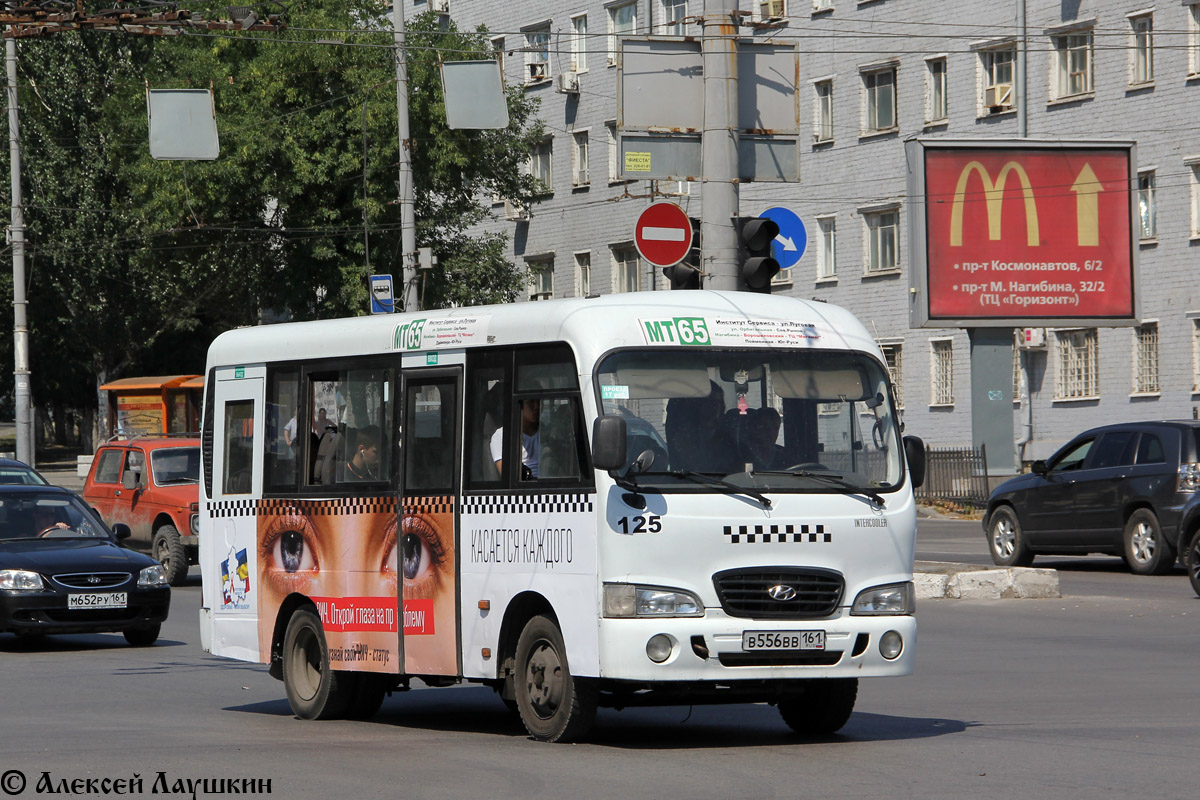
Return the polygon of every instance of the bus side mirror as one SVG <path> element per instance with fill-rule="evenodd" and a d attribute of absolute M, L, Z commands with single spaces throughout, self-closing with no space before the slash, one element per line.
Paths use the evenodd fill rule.
<path fill-rule="evenodd" d="M 626 439 L 627 431 L 626 420 L 622 417 L 614 415 L 603 415 L 595 420 L 592 433 L 592 463 L 595 468 L 610 471 L 622 469 L 626 466 Z"/>
<path fill-rule="evenodd" d="M 924 484 L 926 468 L 926 459 L 923 441 L 917 436 L 903 436 L 904 449 L 913 488 L 918 488 Z"/>

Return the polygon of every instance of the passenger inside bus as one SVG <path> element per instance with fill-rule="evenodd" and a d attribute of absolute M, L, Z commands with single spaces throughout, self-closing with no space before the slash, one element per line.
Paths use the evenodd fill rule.
<path fill-rule="evenodd" d="M 668 400 L 664 425 L 671 468 L 701 472 L 731 472 L 736 467 L 737 453 L 722 423 L 725 403 L 723 389 L 714 381 L 710 381 L 710 393 L 703 397 L 676 397 Z"/>
<path fill-rule="evenodd" d="M 532 398 L 520 401 L 521 415 L 520 430 L 521 436 L 522 480 L 538 478 L 540 442 L 539 432 L 540 416 L 540 400 Z M 490 446 L 492 457 L 499 473 L 503 476 L 503 428 L 498 428 L 492 436 Z"/>
<path fill-rule="evenodd" d="M 380 480 L 379 472 L 380 454 L 379 450 L 380 432 L 378 426 L 370 425 L 358 430 L 356 438 L 354 454 L 345 466 L 344 479 L 349 482 Z"/>
<path fill-rule="evenodd" d="M 780 469 L 786 467 L 786 454 L 783 447 L 777 444 L 782 418 L 774 408 L 768 406 L 761 408 L 748 410 L 748 414 L 741 418 L 739 445 L 743 460 L 759 470 Z"/>

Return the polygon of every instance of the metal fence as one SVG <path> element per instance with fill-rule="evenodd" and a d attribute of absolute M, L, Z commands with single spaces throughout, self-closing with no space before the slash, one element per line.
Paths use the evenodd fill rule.
<path fill-rule="evenodd" d="M 941 500 L 985 505 L 989 495 L 989 486 L 985 447 L 981 444 L 979 448 L 942 448 L 926 447 L 926 473 L 924 483 L 916 492 L 919 501 Z"/>

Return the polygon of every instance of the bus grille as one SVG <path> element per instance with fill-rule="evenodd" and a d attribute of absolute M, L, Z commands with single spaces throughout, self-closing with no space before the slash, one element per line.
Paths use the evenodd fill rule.
<path fill-rule="evenodd" d="M 723 610 L 732 617 L 763 619 L 797 619 L 820 618 L 832 615 L 838 607 L 844 590 L 844 577 L 835 571 L 809 568 L 805 569 L 790 567 L 766 567 L 728 570 L 717 573 L 713 576 L 714 585 Z"/>

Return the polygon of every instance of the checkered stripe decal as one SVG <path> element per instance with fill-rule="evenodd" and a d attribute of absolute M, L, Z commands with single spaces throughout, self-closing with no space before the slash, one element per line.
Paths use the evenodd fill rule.
<path fill-rule="evenodd" d="M 213 501 L 207 504 L 210 516 L 214 518 L 228 518 L 254 516 L 256 511 L 256 505 L 259 501 L 252 499 Z"/>
<path fill-rule="evenodd" d="M 437 497 L 416 497 L 404 499 L 403 510 L 404 515 L 415 514 L 437 515 L 442 514 L 452 514 L 455 510 L 455 498 L 451 496 L 441 496 Z"/>
<path fill-rule="evenodd" d="M 540 513 L 577 513 L 594 511 L 594 495 L 579 493 L 567 494 L 521 495 L 492 495 L 464 497 L 462 511 L 464 515 L 525 514 Z"/>
<path fill-rule="evenodd" d="M 744 538 L 747 543 L 755 543 L 761 539 L 762 543 L 781 542 L 832 542 L 832 534 L 826 532 L 823 524 L 813 526 L 802 524 L 797 532 L 796 526 L 789 524 L 782 527 L 778 525 L 732 526 L 724 526 L 724 535 L 730 539 L 730 543 L 737 544 Z"/>
<path fill-rule="evenodd" d="M 296 513 L 308 516 L 332 516 L 389 513 L 396 513 L 397 501 L 394 496 L 367 497 L 311 499 L 270 498 L 258 501 L 258 513 L 263 514 L 275 514 Z"/>

